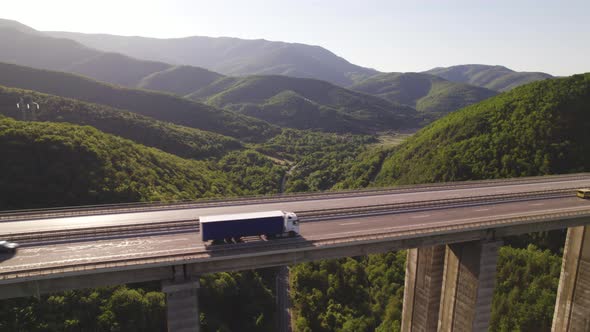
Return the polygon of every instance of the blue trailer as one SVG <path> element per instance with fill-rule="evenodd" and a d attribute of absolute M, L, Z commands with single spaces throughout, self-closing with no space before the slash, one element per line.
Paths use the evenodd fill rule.
<path fill-rule="evenodd" d="M 234 240 L 238 240 L 243 237 L 250 236 L 259 236 L 264 235 L 268 237 L 279 237 L 294 236 L 299 234 L 299 224 L 297 216 L 293 212 L 277 211 L 266 211 L 260 212 L 220 215 L 202 216 L 199 218 L 200 224 L 200 231 L 203 242 L 212 240 L 215 242 Z"/>

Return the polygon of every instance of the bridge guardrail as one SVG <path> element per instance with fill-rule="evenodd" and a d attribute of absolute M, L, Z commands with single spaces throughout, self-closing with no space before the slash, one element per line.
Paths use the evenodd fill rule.
<path fill-rule="evenodd" d="M 426 227 L 413 230 L 401 230 L 402 225 L 387 232 L 374 233 L 355 236 L 340 236 L 324 239 L 299 241 L 300 244 L 291 241 L 289 250 L 296 251 L 310 249 L 310 245 L 316 248 L 336 245 L 340 245 L 346 242 L 375 242 L 390 241 L 396 238 L 407 238 L 425 234 L 432 235 L 453 232 L 459 230 L 464 232 L 482 229 L 497 228 L 498 226 L 507 227 L 513 224 L 533 223 L 570 218 L 590 218 L 590 208 L 586 208 L 574 211 L 540 214 L 536 215 L 504 218 L 483 220 L 461 225 L 448 222 L 435 223 L 435 227 L 430 224 Z M 210 257 L 209 251 L 200 251 L 201 252 L 169 254 L 147 257 L 140 257 L 108 260 L 108 261 L 72 264 L 42 268 L 37 268 L 0 273 L 0 281 L 22 278 L 28 278 L 50 274 L 64 274 L 70 272 L 77 272 L 93 270 L 100 270 L 125 267 L 136 265 L 144 265 L 148 267 L 156 265 L 164 265 L 171 262 L 175 264 L 180 261 L 184 264 L 195 263 L 201 259 Z M 270 250 L 275 247 L 285 247 L 286 241 L 277 241 L 269 246 Z M 244 248 L 234 244 L 232 251 L 242 252 Z"/>
<path fill-rule="evenodd" d="M 556 197 L 563 197 L 571 193 L 571 189 L 558 189 L 527 193 L 486 195 L 460 198 L 452 198 L 436 200 L 395 203 L 356 207 L 301 211 L 296 212 L 303 222 L 325 220 L 329 218 L 346 217 L 358 215 L 368 215 L 382 214 L 395 211 L 402 212 L 407 209 L 430 208 L 438 208 L 460 204 L 481 202 L 490 203 L 496 203 L 500 201 L 514 201 L 514 199 L 531 197 L 538 199 Z M 120 226 L 105 226 L 66 230 L 45 231 L 33 232 L 12 235 L 8 234 L 4 236 L 11 241 L 24 243 L 46 241 L 55 241 L 75 238 L 108 236 L 114 233 L 118 236 L 127 234 L 136 236 L 138 231 L 144 233 L 150 231 L 156 232 L 185 231 L 199 231 L 198 217 L 193 220 L 185 220 L 137 224 Z"/>
<path fill-rule="evenodd" d="M 302 211 L 297 212 L 297 215 L 302 218 L 325 218 L 332 216 L 339 217 L 349 215 L 356 215 L 364 212 L 371 213 L 386 212 L 392 210 L 397 210 L 417 208 L 453 206 L 458 204 L 482 202 L 483 203 L 496 203 L 500 201 L 513 201 L 520 198 L 537 199 L 555 198 L 562 197 L 573 196 L 573 188 L 567 188 L 565 189 L 560 189 L 521 193 L 497 194 L 443 199 L 435 200 L 406 202 L 374 205 L 359 207 L 339 208 L 318 210 Z"/>
<path fill-rule="evenodd" d="M 492 186 L 500 183 L 505 184 L 519 183 L 554 182 L 566 179 L 590 179 L 590 173 L 576 173 L 572 174 L 545 176 L 527 177 L 507 179 L 480 180 L 417 185 L 404 185 L 396 187 L 363 189 L 362 190 L 326 191 L 320 192 L 257 196 L 240 197 L 206 200 L 200 200 L 153 202 L 139 202 L 69 207 L 62 207 L 39 209 L 16 210 L 0 211 L 0 222 L 49 218 L 68 217 L 134 212 L 145 212 L 157 210 L 184 209 L 232 205 L 239 203 L 245 204 L 303 200 L 312 198 L 343 197 L 354 195 L 380 194 L 399 193 L 416 190 L 441 190 L 452 188 L 468 187 L 477 184 L 481 186 Z"/>
<path fill-rule="evenodd" d="M 409 209 L 430 208 L 437 208 L 459 204 L 483 202 L 488 203 L 496 203 L 500 201 L 512 201 L 519 198 L 531 198 L 539 199 L 551 197 L 562 197 L 571 193 L 573 189 L 556 189 L 524 193 L 499 194 L 421 201 L 404 202 L 364 206 L 302 211 L 295 211 L 300 218 L 302 223 L 340 217 L 362 215 L 381 214 Z M 111 234 L 121 235 L 126 234 L 132 235 L 136 232 L 158 231 L 162 232 L 176 230 L 199 230 L 198 215 L 196 219 L 136 224 L 130 225 L 104 226 L 65 230 L 42 231 L 12 234 L 5 234 L 4 237 L 11 241 L 24 243 L 33 242 L 70 239 L 74 238 L 107 236 Z"/>

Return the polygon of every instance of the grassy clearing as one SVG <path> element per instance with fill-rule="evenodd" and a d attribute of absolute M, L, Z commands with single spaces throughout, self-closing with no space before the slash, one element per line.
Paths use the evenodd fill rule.
<path fill-rule="evenodd" d="M 378 142 L 371 145 L 375 147 L 379 146 L 386 147 L 393 147 L 398 145 L 404 142 L 408 138 L 414 134 L 418 129 L 407 129 L 409 130 L 390 132 L 383 132 L 378 134 Z"/>

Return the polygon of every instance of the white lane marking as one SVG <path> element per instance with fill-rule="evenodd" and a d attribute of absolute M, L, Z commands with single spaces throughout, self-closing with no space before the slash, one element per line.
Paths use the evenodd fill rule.
<path fill-rule="evenodd" d="M 543 203 L 536 203 L 532 204 L 528 204 L 531 206 L 541 206 L 545 204 Z"/>
<path fill-rule="evenodd" d="M 485 209 L 481 209 L 473 210 L 476 212 L 480 212 L 487 211 L 491 210 L 488 208 L 483 208 Z"/>
<path fill-rule="evenodd" d="M 347 223 L 343 223 L 339 224 L 340 226 L 353 225 L 360 224 L 360 222 L 349 222 Z"/>
<path fill-rule="evenodd" d="M 429 217 L 431 215 L 429 214 L 425 214 L 427 215 L 421 215 L 413 216 L 410 218 L 414 219 L 421 218 Z"/>
<path fill-rule="evenodd" d="M 75 264 L 77 263 L 92 264 L 100 263 L 100 260 L 118 259 L 125 258 L 135 258 L 144 259 L 157 258 L 162 255 L 171 254 L 178 254 L 193 255 L 198 258 L 207 257 L 211 257 L 207 251 L 194 251 L 205 246 L 197 246 L 193 248 L 186 248 L 172 249 L 144 252 L 134 252 L 100 256 L 80 257 L 63 260 L 57 260 L 46 262 L 27 263 L 27 264 L 4 266 L 0 266 L 0 271 L 6 270 L 6 273 L 11 273 L 11 270 L 16 270 L 19 268 L 41 268 L 45 266 L 56 268 L 62 268 L 66 269 L 69 267 L 60 267 L 59 264 Z M 187 251 L 187 249 L 193 249 L 193 251 Z M 94 253 L 88 253 L 85 255 L 92 254 Z M 24 256 L 28 258 L 29 256 Z"/>

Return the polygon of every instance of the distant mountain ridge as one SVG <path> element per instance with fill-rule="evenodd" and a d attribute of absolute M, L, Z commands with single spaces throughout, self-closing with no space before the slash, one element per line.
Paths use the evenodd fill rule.
<path fill-rule="evenodd" d="M 13 29 L 17 31 L 29 33 L 34 34 L 42 34 L 42 33 L 32 28 L 17 21 L 13 20 L 4 19 L 0 19 L 0 28 L 6 28 Z"/>
<path fill-rule="evenodd" d="M 0 43 L 11 46 L 0 48 L 0 62 L 12 63 L 29 67 L 80 74 L 105 82 L 116 84 L 132 88 L 139 88 L 163 91 L 182 95 L 196 90 L 222 76 L 202 68 L 186 66 L 176 66 L 161 62 L 136 59 L 119 53 L 105 52 L 90 48 L 70 39 L 52 37 L 14 21 L 0 19 Z"/>
<path fill-rule="evenodd" d="M 226 110 L 217 108 L 184 98 L 164 93 L 130 89 L 103 83 L 82 76 L 60 72 L 37 69 L 10 64 L 0 63 L 0 85 L 22 89 L 26 89 L 108 106 L 119 109 L 126 110 L 162 121 L 166 121 L 179 125 L 208 131 L 245 140 L 259 140 L 268 138 L 277 134 L 279 129 L 263 121 Z"/>
<path fill-rule="evenodd" d="M 519 86 L 535 81 L 553 78 L 550 74 L 539 72 L 517 72 L 503 66 L 496 66 L 476 64 L 467 64 L 448 67 L 439 67 L 423 72 L 424 73 L 435 75 L 454 82 L 465 83 L 498 91 L 507 91 Z"/>
<path fill-rule="evenodd" d="M 198 67 L 170 65 L 162 62 L 140 60 L 116 53 L 106 53 L 89 48 L 74 41 L 23 32 L 8 27 L 0 30 L 0 41 L 9 40 L 15 47 L 8 49 L 0 49 L 0 61 L 9 61 L 32 67 L 71 72 L 127 87 L 161 91 L 190 96 L 194 100 L 205 101 L 213 107 L 171 96 L 134 90 L 127 90 L 74 76 L 52 72 L 44 72 L 0 63 L 0 70 L 4 72 L 0 83 L 7 86 L 33 90 L 132 111 L 161 120 L 247 140 L 256 140 L 256 136 L 267 137 L 278 130 L 262 122 L 252 122 L 254 117 L 286 127 L 302 129 L 316 129 L 333 132 L 348 132 L 361 133 L 418 126 L 416 110 L 380 98 L 348 90 L 325 81 L 279 76 L 261 76 L 241 78 L 228 77 Z M 244 92 L 265 97 L 255 100 L 244 99 Z M 190 119 L 191 109 L 200 110 L 193 115 L 201 117 Z M 215 111 L 216 107 L 223 107 L 232 111 Z M 312 85 L 319 91 L 310 91 Z M 212 94 L 202 94 L 210 90 Z M 250 115 L 246 117 L 238 113 Z"/>
<path fill-rule="evenodd" d="M 219 38 L 195 36 L 183 38 L 162 39 L 142 37 L 130 37 L 102 34 L 86 34 L 71 32 L 58 32 L 50 31 L 45 33 L 50 36 L 74 40 L 89 47 L 108 52 L 116 52 L 141 59 L 170 63 L 178 65 L 188 65 L 206 68 L 229 76 L 266 75 L 283 75 L 304 78 L 312 78 L 326 81 L 343 86 L 351 85 L 356 81 L 377 74 L 376 70 L 355 65 L 329 51 L 322 47 L 296 43 L 277 42 L 260 39 L 252 40 L 224 37 Z"/>
<path fill-rule="evenodd" d="M 86 37 L 109 45 L 118 51 L 122 49 L 135 49 L 163 57 L 167 60 L 190 62 L 199 51 L 211 48 L 223 53 L 219 56 L 207 55 L 210 63 L 217 61 L 233 71 L 243 73 L 239 56 L 245 49 L 252 52 L 242 60 L 249 62 L 253 54 L 257 55 L 258 63 L 255 71 L 262 71 L 264 75 L 230 77 L 199 67 L 139 59 L 118 53 L 99 51 L 70 39 L 53 37 L 14 21 L 0 19 L 0 42 L 11 47 L 0 48 L 0 62 L 9 62 L 25 66 L 73 73 L 132 88 L 167 92 L 254 117 L 286 127 L 342 132 L 363 132 L 421 126 L 450 112 L 483 100 L 495 94 L 492 90 L 455 81 L 471 81 L 475 84 L 489 84 L 495 89 L 506 88 L 538 77 L 515 72 L 501 66 L 469 65 L 435 69 L 439 76 L 422 73 L 382 73 L 353 65 L 322 48 L 308 45 L 261 41 L 248 41 L 232 38 L 191 37 L 178 39 L 157 39 L 138 37 L 105 36 L 103 42 L 99 35 L 64 33 L 59 35 Z M 248 140 L 244 129 L 250 125 L 230 129 L 206 125 L 198 128 Z M 108 101 L 107 105 L 133 111 L 136 106 L 129 104 L 118 104 Z M 325 81 L 288 76 L 313 76 L 326 74 Z M 104 102 L 103 97 L 87 96 L 83 100 L 91 102 Z M 285 58 L 294 62 L 295 67 L 274 62 Z M 228 122 L 229 113 L 221 112 L 226 119 L 219 123 L 239 124 L 233 120 Z M 190 123 L 182 122 L 178 124 L 194 127 L 197 123 L 195 118 Z M 319 91 L 304 90 L 304 85 L 313 86 Z M 60 95 L 53 90 L 58 86 L 41 92 Z M 262 98 L 245 97 L 246 91 Z M 26 84 L 15 87 L 36 90 Z M 281 76 L 267 75 L 278 70 Z M 65 97 L 78 98 L 78 95 L 69 95 L 65 92 Z M 439 77 L 447 75 L 456 82 Z M 328 98 L 318 98 L 321 93 L 327 94 Z M 171 47 L 174 52 L 167 52 L 165 47 Z M 302 61 L 311 55 L 312 61 Z M 166 120 L 151 113 L 147 115 Z M 345 86 L 357 92 L 340 88 Z M 211 46 L 212 39 L 219 41 Z M 197 41 L 208 41 L 201 45 Z M 136 97 L 138 91 L 130 93 Z M 179 101 L 174 99 L 173 106 Z"/>
<path fill-rule="evenodd" d="M 496 95 L 498 92 L 488 89 L 461 83 L 452 82 L 436 76 L 422 73 L 387 73 L 373 76 L 350 87 L 350 89 L 381 97 L 389 101 L 410 106 L 423 113 L 428 120 L 433 120 L 459 109 Z"/>

